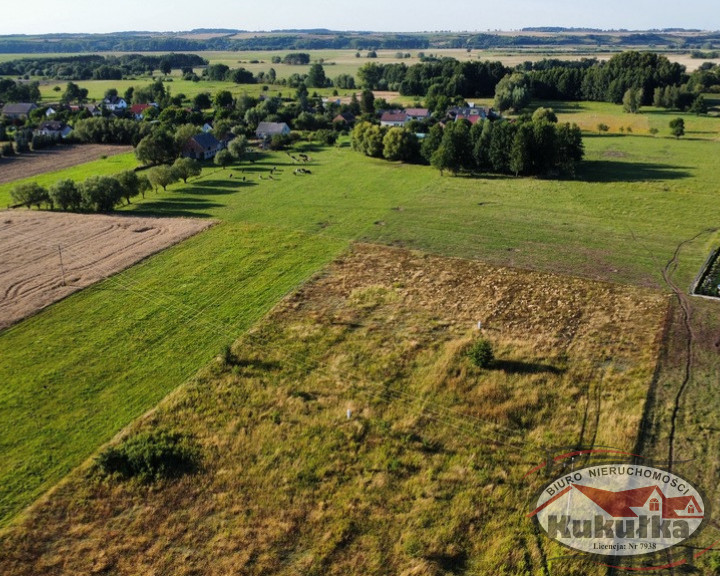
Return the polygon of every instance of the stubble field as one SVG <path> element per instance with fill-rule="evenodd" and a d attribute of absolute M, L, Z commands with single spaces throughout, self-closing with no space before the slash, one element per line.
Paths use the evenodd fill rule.
<path fill-rule="evenodd" d="M 128 267 L 145 258 L 207 228 L 212 221 L 183 218 L 153 218 L 22 211 L 3 214 L 0 224 L 0 253 L 4 254 L 0 267 L 0 330 L 77 291 Z"/>

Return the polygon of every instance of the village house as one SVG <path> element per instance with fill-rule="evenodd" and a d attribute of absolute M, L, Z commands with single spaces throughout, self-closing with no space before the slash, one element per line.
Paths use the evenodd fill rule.
<path fill-rule="evenodd" d="M 8 103 L 2 109 L 2 114 L 12 120 L 18 120 L 27 118 L 32 110 L 39 108 L 35 103 Z"/>
<path fill-rule="evenodd" d="M 70 105 L 69 108 L 72 112 L 79 112 L 83 110 L 87 110 L 91 116 L 96 117 L 101 116 L 102 112 L 99 107 L 93 104 L 82 105 L 84 106 L 74 105 Z"/>
<path fill-rule="evenodd" d="M 215 138 L 211 133 L 201 133 L 190 138 L 183 149 L 183 156 L 189 158 L 200 160 L 205 160 L 212 159 L 223 147 L 222 143 Z"/>
<path fill-rule="evenodd" d="M 407 122 L 414 120 L 419 121 L 426 121 L 430 119 L 431 115 L 430 110 L 423 108 L 409 108 L 405 110 L 407 117 Z"/>
<path fill-rule="evenodd" d="M 291 131 L 289 127 L 286 123 L 266 122 L 260 122 L 255 132 L 257 139 L 266 139 L 276 135 L 288 135 Z"/>
<path fill-rule="evenodd" d="M 382 114 L 380 120 L 381 126 L 394 127 L 402 127 L 408 122 L 408 117 L 405 111 L 394 111 L 387 111 Z"/>
<path fill-rule="evenodd" d="M 153 107 L 157 107 L 157 104 L 135 104 L 129 107 L 129 111 L 133 116 L 135 120 L 142 120 L 144 117 L 144 113 L 148 108 Z"/>
<path fill-rule="evenodd" d="M 489 119 L 495 119 L 499 118 L 491 108 L 471 106 L 450 108 L 447 113 L 450 118 L 456 121 L 464 119 L 474 125 L 476 123 L 481 120 Z"/>
<path fill-rule="evenodd" d="M 103 99 L 102 104 L 105 108 L 113 112 L 118 111 L 123 111 L 127 109 L 128 105 L 124 98 L 116 96 L 111 97 Z"/>
<path fill-rule="evenodd" d="M 355 123 L 355 115 L 349 112 L 340 113 L 332 119 L 333 124 L 337 124 L 350 126 Z"/>
<path fill-rule="evenodd" d="M 57 121 L 47 121 L 40 124 L 40 125 L 34 132 L 35 135 L 50 137 L 57 139 L 65 139 L 72 133 L 73 129 L 63 122 Z"/>

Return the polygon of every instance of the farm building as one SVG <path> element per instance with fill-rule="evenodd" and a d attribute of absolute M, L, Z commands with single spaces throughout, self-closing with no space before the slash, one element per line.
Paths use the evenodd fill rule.
<path fill-rule="evenodd" d="M 260 122 L 255 132 L 257 139 L 263 139 L 270 138 L 275 135 L 282 135 L 289 134 L 291 130 L 286 123 L 266 122 Z"/>
<path fill-rule="evenodd" d="M 11 103 L 5 105 L 2 109 L 2 114 L 13 120 L 27 118 L 31 111 L 39 107 L 33 103 Z"/>
<path fill-rule="evenodd" d="M 223 147 L 222 143 L 215 138 L 211 133 L 201 133 L 190 138 L 183 149 L 183 156 L 186 157 L 201 160 L 205 160 L 213 158 Z"/>

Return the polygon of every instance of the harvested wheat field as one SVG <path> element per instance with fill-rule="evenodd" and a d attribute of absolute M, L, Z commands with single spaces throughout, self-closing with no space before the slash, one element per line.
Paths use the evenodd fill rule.
<path fill-rule="evenodd" d="M 105 156 L 112 156 L 133 151 L 132 146 L 125 146 L 101 144 L 89 144 L 87 145 L 71 145 L 36 151 L 7 158 L 3 158 L 0 174 L 0 184 L 51 172 L 89 162 Z"/>
<path fill-rule="evenodd" d="M 5 328 L 72 293 L 126 268 L 151 255 L 207 228 L 213 222 L 200 220 L 176 218 L 156 218 L 92 215 L 19 210 L 0 212 L 0 329 Z"/>
<path fill-rule="evenodd" d="M 658 353 L 668 300 L 664 295 L 642 289 L 488 265 L 374 245 L 356 245 L 321 274 L 286 299 L 234 346 L 114 442 L 112 451 L 77 470 L 0 536 L 0 572 L 5 575 L 105 573 L 114 574 L 380 575 L 521 574 L 551 574 L 605 574 L 607 570 L 586 560 L 552 560 L 564 552 L 540 533 L 526 516 L 530 497 L 542 479 L 525 475 L 557 447 L 603 445 L 632 450 Z M 182 467 L 136 476 L 118 463 L 137 446 L 159 445 L 183 437 Z M 467 349 L 482 336 L 492 343 L 496 359 L 487 369 L 469 362 Z"/>

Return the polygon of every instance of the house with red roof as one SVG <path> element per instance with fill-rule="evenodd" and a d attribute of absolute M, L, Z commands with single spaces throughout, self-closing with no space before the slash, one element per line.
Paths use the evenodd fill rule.
<path fill-rule="evenodd" d="M 130 112 L 136 120 L 142 120 L 144 116 L 144 111 L 154 105 L 150 104 L 145 103 L 141 104 L 135 104 L 129 107 Z"/>
<path fill-rule="evenodd" d="M 429 110 L 424 108 L 406 108 L 405 112 L 407 116 L 407 122 L 414 120 L 421 121 L 426 121 L 430 119 L 431 114 Z"/>
<path fill-rule="evenodd" d="M 380 120 L 381 126 L 396 127 L 402 127 L 408 122 L 408 117 L 405 111 L 391 110 L 393 111 L 387 111 L 382 114 Z"/>

